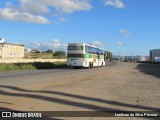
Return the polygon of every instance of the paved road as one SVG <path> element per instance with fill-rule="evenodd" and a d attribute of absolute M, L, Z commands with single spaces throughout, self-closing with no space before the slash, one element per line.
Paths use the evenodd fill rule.
<path fill-rule="evenodd" d="M 66 67 L 64 68 L 58 69 L 42 70 L 35 70 L 27 71 L 5 72 L 0 72 L 0 81 L 1 85 L 10 85 L 22 87 L 27 86 L 34 85 L 32 84 L 37 84 L 45 82 L 57 81 L 61 79 L 60 77 L 59 79 L 59 76 L 63 75 L 65 74 L 69 74 L 69 75 L 73 74 L 77 74 L 85 72 L 94 71 L 96 70 L 94 69 L 95 70 L 81 69 L 74 69 Z M 107 62 L 105 67 L 103 68 L 117 64 L 114 62 Z M 58 77 L 56 77 L 56 80 L 55 77 L 55 76 L 58 76 Z"/>

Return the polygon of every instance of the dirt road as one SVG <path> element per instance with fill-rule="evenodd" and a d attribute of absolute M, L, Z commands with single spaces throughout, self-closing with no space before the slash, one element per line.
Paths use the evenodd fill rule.
<path fill-rule="evenodd" d="M 22 111 L 93 111 L 117 111 L 121 110 L 130 111 L 145 111 L 160 110 L 160 64 L 156 65 L 145 64 L 131 63 L 110 63 L 105 67 L 101 68 L 87 69 L 66 69 L 51 70 L 33 71 L 5 73 L 0 73 L 0 92 L 1 94 L 0 99 L 0 103 L 1 109 L 17 110 Z M 124 118 L 118 118 L 116 119 L 124 120 Z M 99 118 L 102 119 L 107 119 L 105 118 Z M 91 118 L 93 120 L 96 118 Z"/>

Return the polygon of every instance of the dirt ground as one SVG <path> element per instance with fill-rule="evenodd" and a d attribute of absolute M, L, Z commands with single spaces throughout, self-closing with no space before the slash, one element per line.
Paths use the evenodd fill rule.
<path fill-rule="evenodd" d="M 8 85 L 0 85 L 0 105 L 2 110 L 34 111 L 123 111 L 160 111 L 160 64 L 156 64 L 152 65 L 151 64 L 129 63 L 110 63 L 112 64 L 102 68 L 95 68 L 90 70 L 86 69 L 76 69 L 70 72 L 52 73 L 45 75 L 38 75 L 31 78 L 34 79 L 47 79 L 45 80 L 53 79 L 53 81 L 41 82 L 36 84 L 32 84 L 24 86 Z M 139 119 L 156 119 L 154 118 L 138 118 L 118 117 L 114 118 L 106 117 L 87 117 L 82 119 L 90 120 L 97 120 L 114 119 L 118 120 Z M 69 117 L 66 118 L 62 117 L 58 119 L 69 119 L 74 120 L 75 118 Z M 20 78 L 23 81 L 27 81 L 28 77 L 24 77 L 24 79 Z M 77 119 L 81 119 L 83 118 L 76 118 Z"/>

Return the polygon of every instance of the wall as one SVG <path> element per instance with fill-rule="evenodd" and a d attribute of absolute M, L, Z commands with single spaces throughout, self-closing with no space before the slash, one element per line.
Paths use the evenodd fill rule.
<path fill-rule="evenodd" d="M 22 45 L 18 45 L 12 44 L 4 43 L 1 48 L 2 50 L 2 58 L 24 58 L 24 46 Z"/>
<path fill-rule="evenodd" d="M 2 49 L 0 47 L 0 58 L 2 58 Z"/>
<path fill-rule="evenodd" d="M 61 62 L 65 62 L 68 60 L 66 59 L 0 59 L 0 63 L 27 63 L 40 62 L 59 62 L 57 61 Z"/>
<path fill-rule="evenodd" d="M 0 58 L 2 58 L 2 44 L 0 44 Z"/>

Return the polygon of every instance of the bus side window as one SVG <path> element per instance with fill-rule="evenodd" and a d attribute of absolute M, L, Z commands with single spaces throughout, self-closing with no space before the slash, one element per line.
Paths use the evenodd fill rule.
<path fill-rule="evenodd" d="M 100 55 L 102 55 L 102 50 L 100 50 Z"/>
<path fill-rule="evenodd" d="M 92 47 L 88 46 L 88 53 L 91 53 L 91 48 Z"/>
<path fill-rule="evenodd" d="M 86 44 L 85 47 L 86 53 L 88 53 L 89 52 L 88 47 Z"/>
<path fill-rule="evenodd" d="M 98 49 L 94 48 L 94 54 L 97 54 L 97 50 Z"/>
<path fill-rule="evenodd" d="M 101 50 L 99 48 L 99 56 L 101 54 Z"/>
<path fill-rule="evenodd" d="M 96 54 L 98 54 L 98 48 L 96 48 Z"/>
<path fill-rule="evenodd" d="M 91 47 L 92 49 L 92 53 L 93 55 L 95 50 L 94 49 L 96 48 Z"/>

